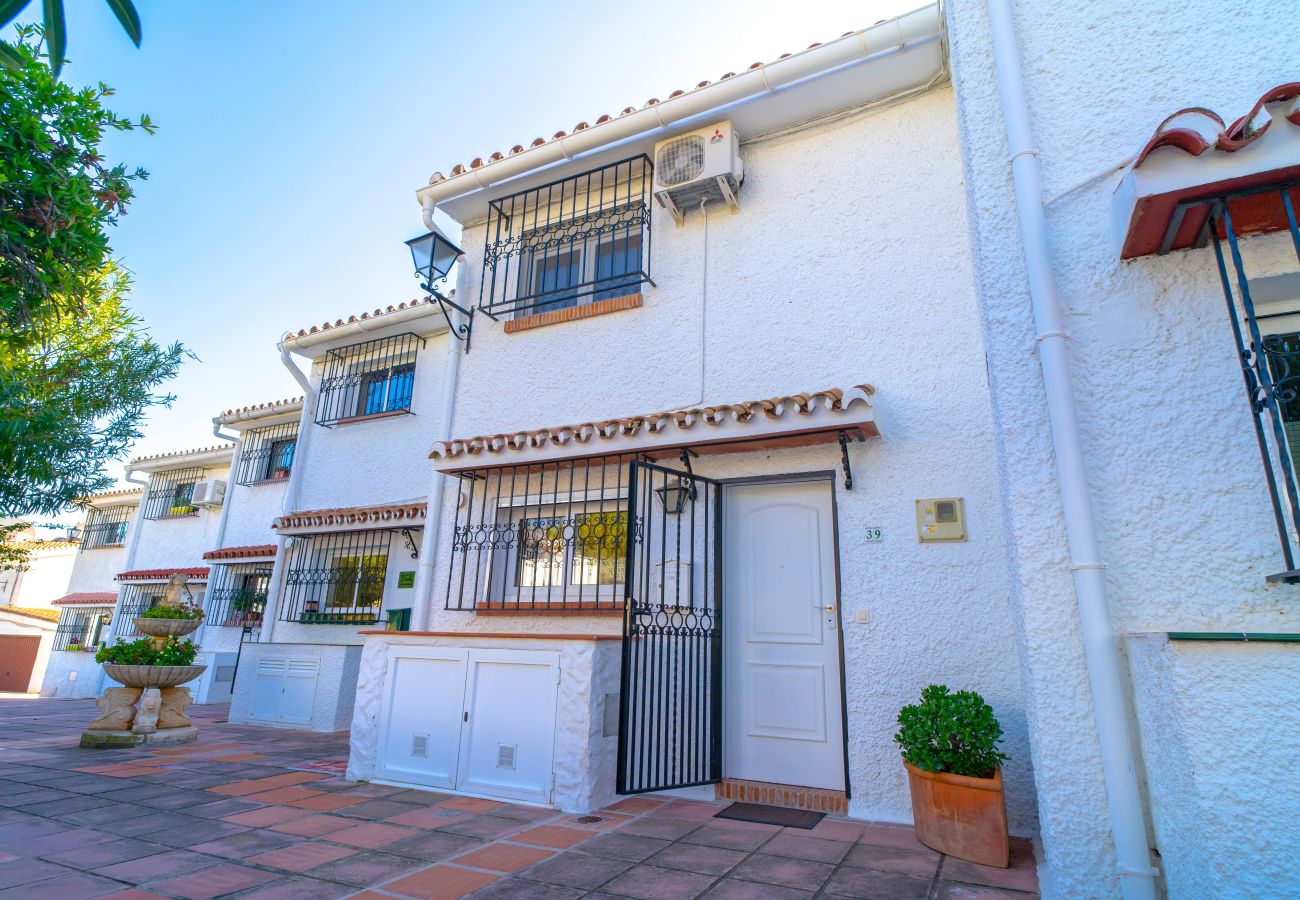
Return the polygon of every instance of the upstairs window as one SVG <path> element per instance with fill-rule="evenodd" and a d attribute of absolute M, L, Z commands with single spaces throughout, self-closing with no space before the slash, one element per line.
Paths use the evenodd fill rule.
<path fill-rule="evenodd" d="M 260 625 L 265 608 L 272 570 L 268 563 L 241 564 L 215 565 L 212 569 L 210 586 L 205 595 L 205 624 L 210 626 L 237 627 Z"/>
<path fill-rule="evenodd" d="M 298 423 L 294 422 L 268 428 L 249 431 L 245 434 L 241 450 L 237 483 L 245 485 L 287 479 L 292 469 L 298 434 Z"/>
<path fill-rule="evenodd" d="M 424 346 L 424 340 L 411 332 L 331 350 L 325 358 L 315 419 L 316 424 L 329 426 L 353 420 L 411 412 L 416 358 L 419 349 Z"/>
<path fill-rule="evenodd" d="M 87 522 L 80 536 L 80 546 L 81 550 L 118 547 L 124 544 L 130 516 L 134 508 L 129 506 L 118 506 L 105 509 L 91 509 L 88 514 Z"/>
<path fill-rule="evenodd" d="M 156 473 L 151 476 L 143 513 L 144 518 L 153 520 L 194 515 L 198 512 L 192 503 L 194 486 L 203 479 L 205 469 L 193 468 Z"/>
<path fill-rule="evenodd" d="M 650 282 L 650 198 L 653 170 L 649 157 L 642 155 L 492 201 L 490 205 L 479 308 L 494 318 L 521 318 L 636 293 L 642 283 Z"/>

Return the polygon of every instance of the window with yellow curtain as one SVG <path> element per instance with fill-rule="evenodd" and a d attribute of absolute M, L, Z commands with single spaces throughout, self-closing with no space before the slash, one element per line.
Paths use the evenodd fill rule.
<path fill-rule="evenodd" d="M 387 562 L 387 554 L 337 556 L 332 560 L 333 577 L 326 605 L 330 607 L 360 608 L 379 607 L 382 602 Z"/>

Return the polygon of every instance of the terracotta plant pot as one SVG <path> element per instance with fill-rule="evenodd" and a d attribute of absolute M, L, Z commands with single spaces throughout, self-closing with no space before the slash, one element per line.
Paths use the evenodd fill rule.
<path fill-rule="evenodd" d="M 103 667 L 106 674 L 127 688 L 167 688 L 176 686 L 195 679 L 207 669 L 206 665 L 171 666 L 131 665 L 104 663 Z"/>
<path fill-rule="evenodd" d="M 926 772 L 904 762 L 908 772 L 916 835 L 922 843 L 942 853 L 971 862 L 1006 868 L 1009 864 L 1009 845 L 1001 770 L 996 770 L 992 778 L 977 778 L 946 773 Z"/>
<path fill-rule="evenodd" d="M 165 637 L 186 635 L 198 629 L 203 620 L 186 618 L 176 619 L 136 617 L 134 621 L 137 628 L 141 634 L 152 637 Z"/>

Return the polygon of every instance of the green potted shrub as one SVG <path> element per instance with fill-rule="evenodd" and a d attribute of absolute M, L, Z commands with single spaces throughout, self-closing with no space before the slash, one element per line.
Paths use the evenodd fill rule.
<path fill-rule="evenodd" d="M 950 692 L 946 686 L 931 684 L 922 691 L 920 704 L 905 706 L 898 715 L 899 730 L 893 739 L 900 744 L 908 776 L 917 837 L 922 843 L 945 854 L 982 864 L 1005 867 L 1009 866 L 1009 846 L 1000 763 L 1009 758 L 997 748 L 1003 732 L 991 708 L 977 692 L 965 691 Z"/>
<path fill-rule="evenodd" d="M 115 680 L 127 687 L 154 688 L 173 687 L 193 679 L 203 672 L 207 667 L 193 665 L 198 649 L 189 639 L 182 640 L 172 636 L 164 638 L 141 638 L 129 643 L 119 638 L 114 645 L 101 647 L 96 654 L 96 661 L 104 665 L 104 671 Z"/>

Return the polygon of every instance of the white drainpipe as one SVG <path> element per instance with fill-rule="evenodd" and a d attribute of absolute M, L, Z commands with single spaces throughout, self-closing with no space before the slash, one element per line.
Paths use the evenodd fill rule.
<path fill-rule="evenodd" d="M 1118 653 L 1107 602 L 1103 569 L 1087 481 L 1059 293 L 1049 253 L 1040 169 L 1032 137 L 1029 109 L 1022 78 L 1022 65 L 1009 0 L 987 0 L 996 68 L 1008 140 L 1022 242 L 1064 516 L 1114 842 L 1116 849 L 1122 896 L 1128 900 L 1154 900 L 1156 871 L 1151 864 L 1144 813 L 1135 768 L 1134 747 L 1129 727 Z"/>
<path fill-rule="evenodd" d="M 420 547 L 416 581 L 415 599 L 411 627 L 414 632 L 427 629 L 432 600 L 435 559 L 441 520 L 441 511 L 447 476 L 436 469 L 431 474 L 427 495 L 426 520 Z M 436 430 L 435 441 L 449 441 L 452 435 L 455 400 L 461 358 L 463 354 L 461 343 L 449 329 L 444 376 L 442 404 Z M 464 298 L 467 268 L 462 256 L 456 277 L 456 295 Z M 460 314 L 452 310 L 453 322 L 459 324 Z"/>
<path fill-rule="evenodd" d="M 221 422 L 214 416 L 212 433 L 218 438 L 234 442 L 229 480 L 233 482 L 235 474 L 238 470 L 242 447 L 239 435 L 229 435 L 221 431 Z M 223 502 L 216 533 L 214 549 L 222 549 L 231 504 L 230 500 L 233 495 L 233 490 L 230 490 L 228 485 L 228 495 Z"/>
<path fill-rule="evenodd" d="M 282 515 L 296 510 L 299 491 L 307 456 L 307 448 L 316 400 L 316 393 L 307 374 L 303 373 L 294 362 L 282 339 L 277 345 L 282 363 L 304 392 L 304 397 L 298 434 L 294 450 L 294 458 L 281 506 Z M 280 597 L 282 591 L 286 550 L 286 536 L 276 535 L 276 549 L 259 642 L 272 642 Z"/>

